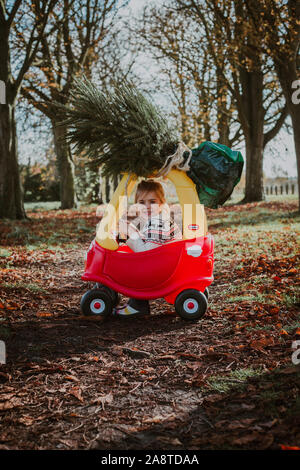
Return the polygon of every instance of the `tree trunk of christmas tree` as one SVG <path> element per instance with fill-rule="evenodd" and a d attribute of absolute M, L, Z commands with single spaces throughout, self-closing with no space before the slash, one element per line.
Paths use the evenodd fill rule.
<path fill-rule="evenodd" d="M 14 99 L 11 99 L 11 94 L 9 90 L 6 90 L 6 104 L 0 104 L 0 218 L 19 219 L 26 218 L 23 202 L 20 178 L 18 165 L 16 127 L 15 118 L 15 108 Z"/>
<path fill-rule="evenodd" d="M 74 182 L 74 164 L 72 159 L 71 152 L 69 146 L 65 141 L 66 131 L 66 127 L 57 124 L 56 122 L 52 122 L 54 138 L 55 152 L 56 152 L 58 169 L 60 181 L 60 191 L 61 209 L 68 209 L 76 207 L 75 185 Z"/>

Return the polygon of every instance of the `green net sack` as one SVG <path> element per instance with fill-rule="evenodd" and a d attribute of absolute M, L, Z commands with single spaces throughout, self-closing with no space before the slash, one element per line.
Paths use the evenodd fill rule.
<path fill-rule="evenodd" d="M 209 208 L 216 208 L 225 203 L 232 193 L 234 188 L 240 180 L 243 168 L 244 162 L 241 152 L 232 150 L 224 145 L 207 141 L 202 143 L 199 147 L 192 149 L 192 156 L 190 162 L 190 169 L 187 174 L 195 184 L 200 199 L 200 203 Z"/>

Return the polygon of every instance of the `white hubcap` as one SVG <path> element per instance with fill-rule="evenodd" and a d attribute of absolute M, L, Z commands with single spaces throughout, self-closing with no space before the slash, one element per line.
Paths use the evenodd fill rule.
<path fill-rule="evenodd" d="M 183 306 L 184 310 L 189 313 L 195 313 L 198 309 L 199 305 L 197 301 L 193 298 L 189 298 L 184 301 Z"/>
<path fill-rule="evenodd" d="M 90 308 L 93 313 L 96 314 L 102 314 L 105 309 L 105 302 L 101 299 L 93 299 L 90 304 Z"/>

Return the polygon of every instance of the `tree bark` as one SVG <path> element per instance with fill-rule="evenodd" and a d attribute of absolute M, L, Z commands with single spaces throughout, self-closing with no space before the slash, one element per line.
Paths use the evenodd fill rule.
<path fill-rule="evenodd" d="M 293 127 L 294 141 L 295 149 L 297 164 L 298 186 L 298 209 L 300 213 L 300 104 L 297 105 L 291 106 L 290 107 L 290 114 L 292 122 Z"/>
<path fill-rule="evenodd" d="M 227 109 L 227 99 L 228 91 L 225 83 L 224 82 L 223 76 L 220 72 L 218 67 L 216 72 L 217 78 L 217 125 L 219 137 L 218 138 L 219 143 L 230 147 L 229 135 L 230 133 L 230 115 Z"/>
<path fill-rule="evenodd" d="M 61 209 L 68 209 L 76 207 L 76 200 L 74 178 L 75 173 L 74 168 L 74 164 L 69 146 L 66 142 L 65 138 L 66 134 L 66 129 L 63 125 L 58 125 L 55 121 L 52 122 L 52 126 L 54 138 L 55 151 L 57 158 L 57 162 L 60 180 L 60 191 Z"/>
<path fill-rule="evenodd" d="M 263 187 L 263 155 L 264 133 L 264 117 L 265 111 L 263 105 L 263 73 L 259 71 L 250 71 L 252 72 L 243 71 L 241 74 L 242 82 L 244 107 L 244 111 L 247 123 L 246 127 L 244 127 L 244 131 L 246 151 L 246 179 L 245 196 L 243 202 L 254 202 L 263 200 L 264 196 Z"/>
<path fill-rule="evenodd" d="M 14 103 L 9 103 L 0 105 L 0 218 L 17 219 L 21 219 L 26 218 L 23 202 L 20 178 L 19 173 L 17 153 L 17 139 L 16 134 L 15 111 Z"/>
<path fill-rule="evenodd" d="M 0 79 L 6 84 L 6 104 L 0 104 L 0 218 L 18 219 L 22 219 L 26 217 L 22 197 L 21 184 L 18 166 L 17 145 L 15 114 L 15 92 L 12 81 L 10 66 L 9 43 L 9 32 L 6 24 L 2 19 L 0 25 Z"/>
<path fill-rule="evenodd" d="M 294 141 L 297 165 L 298 185 L 298 190 L 299 204 L 298 202 L 299 211 L 300 213 L 300 103 L 293 99 L 293 94 L 295 90 L 292 86 L 295 81 L 299 79 L 296 67 L 296 60 L 286 61 L 280 60 L 282 61 L 275 62 L 275 66 L 282 89 L 286 99 L 287 103 L 288 110 L 291 118 L 293 130 Z"/>

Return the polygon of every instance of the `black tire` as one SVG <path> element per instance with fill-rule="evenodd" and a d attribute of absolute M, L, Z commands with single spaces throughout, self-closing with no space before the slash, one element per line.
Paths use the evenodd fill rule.
<path fill-rule="evenodd" d="M 205 292 L 203 292 L 207 299 L 208 301 L 209 297 L 209 290 L 207 286 L 204 291 Z"/>
<path fill-rule="evenodd" d="M 112 313 L 113 307 L 113 303 L 112 298 L 106 290 L 102 289 L 93 289 L 88 291 L 82 296 L 80 305 L 82 313 L 87 316 L 97 316 L 106 317 Z"/>
<path fill-rule="evenodd" d="M 187 321 L 194 321 L 198 320 L 203 317 L 207 309 L 208 304 L 206 296 L 201 292 L 197 290 L 193 289 L 187 289 L 180 293 L 177 297 L 175 303 L 175 309 L 177 314 L 183 319 Z"/>
<path fill-rule="evenodd" d="M 95 288 L 98 289 L 104 290 L 109 293 L 109 294 L 111 297 L 113 302 L 113 306 L 115 306 L 119 304 L 120 300 L 121 299 L 119 294 L 117 292 L 110 288 L 99 283 L 97 283 Z"/>

